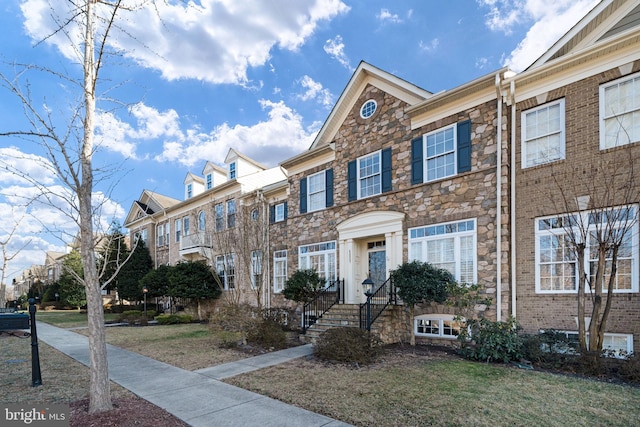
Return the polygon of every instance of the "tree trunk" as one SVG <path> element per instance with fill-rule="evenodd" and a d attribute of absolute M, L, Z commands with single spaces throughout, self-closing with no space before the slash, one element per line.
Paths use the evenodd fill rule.
<path fill-rule="evenodd" d="M 584 258 L 585 250 L 585 244 L 578 244 L 576 247 L 576 255 L 578 263 L 577 270 L 578 268 L 577 274 L 579 275 L 578 286 L 578 312 L 577 316 L 578 324 L 578 328 L 579 350 L 581 354 L 586 354 L 587 350 L 585 319 L 585 315 L 586 281 Z"/>
<path fill-rule="evenodd" d="M 89 413 L 93 413 L 105 411 L 112 409 L 108 371 L 104 321 L 101 292 L 94 249 L 92 196 L 93 188 L 93 176 L 92 159 L 94 139 L 95 91 L 95 85 L 96 73 L 94 59 L 94 44 L 95 0 L 87 0 L 86 5 L 86 24 L 84 59 L 84 90 L 85 108 L 84 131 L 81 154 L 81 169 L 82 177 L 77 189 L 79 206 L 80 224 L 81 252 L 83 264 L 88 316 L 90 373 L 90 392 Z"/>

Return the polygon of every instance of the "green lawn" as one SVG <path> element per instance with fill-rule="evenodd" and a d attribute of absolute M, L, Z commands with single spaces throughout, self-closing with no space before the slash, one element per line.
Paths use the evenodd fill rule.
<path fill-rule="evenodd" d="M 36 320 L 51 324 L 59 327 L 66 328 L 88 326 L 87 314 L 76 310 L 54 310 L 52 311 L 36 311 Z M 110 321 L 117 320 L 120 314 L 105 313 L 104 317 L 106 321 Z"/>

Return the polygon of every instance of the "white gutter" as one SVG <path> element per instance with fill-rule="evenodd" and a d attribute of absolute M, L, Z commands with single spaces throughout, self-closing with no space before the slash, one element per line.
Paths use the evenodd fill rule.
<path fill-rule="evenodd" d="M 502 294 L 501 296 L 502 288 L 501 279 L 502 270 L 501 266 L 502 260 L 502 240 L 501 236 L 502 230 L 501 217 L 502 197 L 501 190 L 502 178 L 501 180 L 502 160 L 502 97 L 501 84 L 502 80 L 500 72 L 495 75 L 495 82 L 497 98 L 497 134 L 496 143 L 497 147 L 496 172 L 496 241 L 497 248 L 496 273 L 496 308 L 497 314 L 496 321 L 501 321 L 502 317 Z"/>
<path fill-rule="evenodd" d="M 511 260 L 511 315 L 515 318 L 517 314 L 516 304 L 517 300 L 516 295 L 516 233 L 516 184 L 515 180 L 516 170 L 516 151 L 514 146 L 516 139 L 516 114 L 515 91 L 515 82 L 513 79 L 510 84 L 511 118 L 511 146 L 510 197 L 510 213 L 511 217 L 510 222 L 511 227 L 510 236 L 511 242 L 510 246 Z"/>

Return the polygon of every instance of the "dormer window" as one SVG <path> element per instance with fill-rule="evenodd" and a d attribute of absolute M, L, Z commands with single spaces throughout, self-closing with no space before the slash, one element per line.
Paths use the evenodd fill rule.
<path fill-rule="evenodd" d="M 235 179 L 236 177 L 236 162 L 233 162 L 229 164 L 229 179 Z"/>
<path fill-rule="evenodd" d="M 193 185 L 191 184 L 187 184 L 186 193 L 187 198 L 191 198 L 193 195 Z"/>
<path fill-rule="evenodd" d="M 206 175 L 206 189 L 208 190 L 212 188 L 213 186 L 213 175 L 210 173 Z"/>

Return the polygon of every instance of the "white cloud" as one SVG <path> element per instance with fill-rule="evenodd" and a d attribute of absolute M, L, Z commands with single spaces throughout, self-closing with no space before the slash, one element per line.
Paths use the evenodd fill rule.
<path fill-rule="evenodd" d="M 396 24 L 401 23 L 403 22 L 401 18 L 396 14 L 392 14 L 388 9 L 384 8 L 383 8 L 378 15 L 376 15 L 377 19 L 378 19 L 384 23 L 386 22 Z"/>
<path fill-rule="evenodd" d="M 513 51 L 505 58 L 505 65 L 516 71 L 520 71 L 526 68 L 549 49 L 556 41 L 568 31 L 600 1 L 598 0 L 478 0 L 479 4 L 489 8 L 490 12 L 486 16 L 486 25 L 492 30 L 510 34 L 516 25 L 531 25 L 525 37 Z"/>
<path fill-rule="evenodd" d="M 160 71 L 165 79 L 170 80 L 185 78 L 196 79 L 216 83 L 247 84 L 247 68 L 266 65 L 273 47 L 296 51 L 316 29 L 319 23 L 348 12 L 350 8 L 340 0 L 314 0 L 310 1 L 276 0 L 266 2 L 259 0 L 203 0 L 199 2 L 146 2 L 144 7 L 133 12 L 120 11 L 120 18 L 110 41 L 111 47 L 119 50 L 140 66 Z M 26 0 L 21 6 L 25 19 L 25 28 L 35 43 L 46 39 L 46 43 L 53 44 L 66 57 L 72 60 L 79 59 L 75 47 L 80 46 L 81 37 L 78 28 L 70 27 L 68 35 L 74 43 L 70 43 L 65 32 L 56 33 L 57 25 L 51 17 L 52 10 L 62 17 L 71 15 L 69 9 L 73 3 L 66 0 Z"/>
<path fill-rule="evenodd" d="M 302 123 L 302 117 L 282 102 L 274 102 L 263 99 L 259 101 L 262 108 L 268 111 L 268 119 L 251 126 L 237 125 L 231 126 L 226 123 L 218 126 L 209 133 L 204 133 L 197 129 L 189 129 L 178 138 L 167 141 L 163 144 L 163 152 L 154 159 L 159 162 L 168 161 L 178 162 L 188 167 L 193 166 L 205 159 L 222 165 L 229 148 L 233 148 L 264 164 L 273 166 L 283 159 L 298 153 L 310 145 L 315 135 L 315 131 L 305 129 Z"/>
<path fill-rule="evenodd" d="M 426 52 L 431 52 L 435 51 L 438 47 L 440 42 L 438 38 L 435 38 L 430 41 L 425 43 L 421 40 L 419 44 L 420 49 Z"/>
<path fill-rule="evenodd" d="M 489 59 L 485 57 L 481 57 L 476 59 L 476 63 L 475 64 L 476 68 L 481 69 L 482 69 L 486 68 L 489 62 Z"/>
<path fill-rule="evenodd" d="M 346 68 L 351 71 L 354 71 L 347 56 L 344 51 L 345 46 L 341 37 L 342 36 L 338 35 L 332 39 L 327 40 L 324 46 L 324 51 Z"/>
<path fill-rule="evenodd" d="M 333 96 L 329 90 L 323 87 L 321 83 L 315 81 L 309 76 L 305 75 L 300 81 L 300 85 L 306 89 L 306 92 L 298 96 L 301 100 L 306 101 L 315 99 L 322 105 L 326 107 L 331 107 L 333 104 Z"/>

